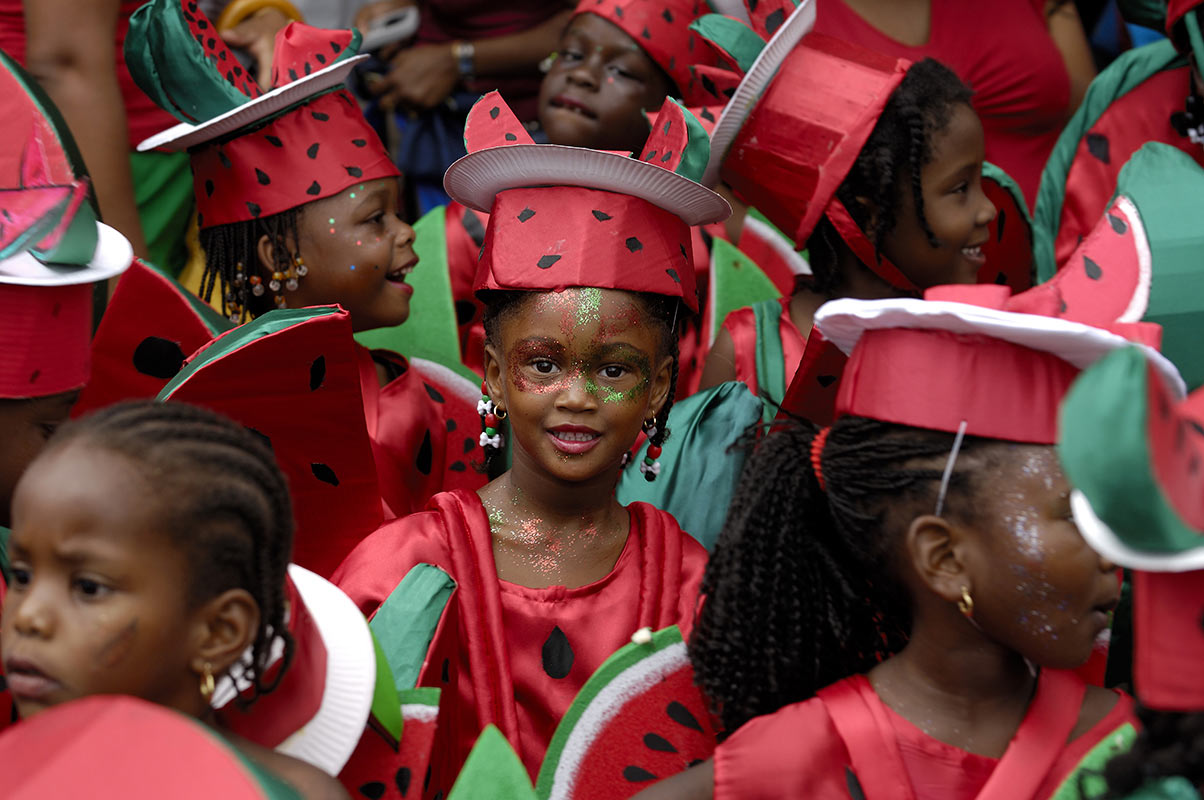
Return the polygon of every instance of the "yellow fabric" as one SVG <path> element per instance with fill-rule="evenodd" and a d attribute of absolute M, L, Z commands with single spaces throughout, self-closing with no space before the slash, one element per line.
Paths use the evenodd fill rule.
<path fill-rule="evenodd" d="M 295 6 L 287 0 L 232 0 L 223 10 L 217 21 L 216 27 L 220 31 L 225 31 L 234 27 L 253 14 L 265 8 L 276 8 L 291 20 L 304 22 L 303 16 Z"/>

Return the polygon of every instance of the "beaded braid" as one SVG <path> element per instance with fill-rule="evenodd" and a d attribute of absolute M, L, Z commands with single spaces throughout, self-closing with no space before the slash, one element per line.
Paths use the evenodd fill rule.
<path fill-rule="evenodd" d="M 808 455 L 818 431 L 808 424 L 792 420 L 776 426 L 755 448 L 745 468 L 702 582 L 703 605 L 688 648 L 698 684 L 711 700 L 725 730 L 731 732 L 750 719 L 806 699 L 825 686 L 868 669 L 903 648 L 911 625 L 909 597 L 895 578 L 894 552 L 899 538 L 888 530 L 893 513 L 912 505 L 931 509 L 954 436 L 847 415 L 837 420 L 816 453 L 826 490 L 822 489 Z M 983 465 L 984 440 L 966 437 L 951 483 L 949 515 L 973 519 L 973 510 L 965 496 L 972 470 Z"/>
<path fill-rule="evenodd" d="M 298 223 L 302 206 L 267 217 L 200 229 L 199 240 L 207 261 L 201 279 L 201 298 L 209 303 L 216 284 L 222 299 L 222 313 L 239 324 L 275 308 L 269 292 L 255 293 L 255 285 L 266 286 L 272 273 L 287 274 L 298 265 L 293 261 L 300 258 Z M 272 271 L 263 270 L 258 253 L 258 242 L 264 234 L 274 242 Z M 289 242 L 294 243 L 295 252 L 290 250 Z"/>
<path fill-rule="evenodd" d="M 243 588 L 253 596 L 261 614 L 249 660 L 244 662 L 242 675 L 255 689 L 245 706 L 276 688 L 293 658 L 294 641 L 286 626 L 285 583 L 293 536 L 292 510 L 286 482 L 270 449 L 251 431 L 211 411 L 182 403 L 138 401 L 115 405 L 64 426 L 49 445 L 56 450 L 76 441 L 122 455 L 144 472 L 162 498 L 163 530 L 171 533 L 176 544 L 186 549 L 192 572 L 188 589 L 190 602 L 195 606 L 231 588 Z M 284 647 L 281 665 L 271 680 L 265 680 L 274 639 L 280 639 Z"/>

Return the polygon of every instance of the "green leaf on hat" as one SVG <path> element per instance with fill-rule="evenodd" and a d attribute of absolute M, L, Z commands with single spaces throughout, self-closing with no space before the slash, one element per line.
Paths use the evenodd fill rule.
<path fill-rule="evenodd" d="M 651 131 L 639 160 L 655 164 L 696 182 L 700 180 L 710 156 L 710 140 L 701 122 L 677 100 L 668 97 L 656 117 L 651 122 Z"/>
<path fill-rule="evenodd" d="M 747 73 L 766 45 L 766 41 L 748 26 L 739 20 L 720 14 L 707 14 L 692 22 L 689 27 L 716 48 L 743 73 Z"/>
<path fill-rule="evenodd" d="M 368 624 L 381 647 L 398 691 L 414 688 L 441 619 L 456 587 L 456 582 L 443 570 L 431 564 L 417 564 L 407 573 L 377 610 Z"/>
<path fill-rule="evenodd" d="M 491 724 L 484 728 L 467 759 L 448 796 L 448 800 L 476 800 L 481 797 L 493 800 L 537 800 L 537 796 L 532 786 L 525 768 L 508 741 L 498 728 Z"/>

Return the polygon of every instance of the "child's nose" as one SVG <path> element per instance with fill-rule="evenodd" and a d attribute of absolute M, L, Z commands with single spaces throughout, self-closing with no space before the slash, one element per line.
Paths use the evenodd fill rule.
<path fill-rule="evenodd" d="M 574 370 L 567 378 L 564 388 L 558 395 L 558 406 L 563 409 L 574 411 L 587 410 L 596 406 L 596 399 L 591 389 L 588 377 L 582 370 Z"/>
<path fill-rule="evenodd" d="M 997 214 L 997 209 L 988 197 L 983 192 L 981 199 L 977 216 L 976 221 L 979 226 L 985 226 L 990 224 L 995 218 Z"/>
<path fill-rule="evenodd" d="M 6 603 L 5 614 L 12 614 L 14 628 L 19 633 L 25 636 L 45 637 L 53 633 L 54 625 L 53 605 L 50 598 L 46 596 L 47 592 L 27 589 L 24 596 L 16 605 L 16 609 L 10 609 Z"/>

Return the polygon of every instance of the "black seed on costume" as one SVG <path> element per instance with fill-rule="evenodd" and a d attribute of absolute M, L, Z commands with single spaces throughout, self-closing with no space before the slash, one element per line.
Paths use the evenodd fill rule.
<path fill-rule="evenodd" d="M 450 682 L 450 666 L 449 659 L 444 658 L 441 668 L 441 681 L 446 684 Z M 426 781 L 429 783 L 429 778 L 430 774 L 428 769 Z"/>
<path fill-rule="evenodd" d="M 1086 136 L 1086 143 L 1089 153 L 1104 164 L 1110 164 L 1110 145 L 1107 137 L 1098 133 L 1088 133 Z"/>
<path fill-rule="evenodd" d="M 630 237 L 626 239 L 625 244 L 628 250 L 633 253 L 642 250 L 642 244 L 637 237 Z"/>
<path fill-rule="evenodd" d="M 341 46 L 337 42 L 331 41 L 330 43 L 332 51 L 336 55 L 341 52 Z"/>
<path fill-rule="evenodd" d="M 645 746 L 652 750 L 659 752 L 675 753 L 678 752 L 676 747 L 666 739 L 654 733 L 646 733 L 643 739 Z"/>
<path fill-rule="evenodd" d="M 258 168 L 255 168 L 256 177 L 259 184 L 262 185 L 269 185 L 271 182 L 271 178 L 262 170 Z"/>
<path fill-rule="evenodd" d="M 315 59 L 321 64 L 326 64 L 327 59 L 325 55 L 321 53 L 315 53 Z"/>
<path fill-rule="evenodd" d="M 314 391 L 321 387 L 324 381 L 326 373 L 326 364 L 324 356 L 318 356 L 310 365 L 309 385 L 310 390 Z"/>
<path fill-rule="evenodd" d="M 311 464 L 311 470 L 315 478 L 336 487 L 339 485 L 339 479 L 333 470 L 326 464 L 316 462 Z"/>
<path fill-rule="evenodd" d="M 412 780 L 412 772 L 410 768 L 403 766 L 397 770 L 394 780 L 399 792 L 403 798 L 407 796 Z"/>
<path fill-rule="evenodd" d="M 1002 241 L 1004 234 L 1006 219 L 1007 219 L 1005 210 L 1000 209 L 997 215 L 997 241 Z"/>
<path fill-rule="evenodd" d="M 657 150 L 652 150 L 647 153 L 645 160 L 650 162 L 654 159 L 657 154 Z"/>
<path fill-rule="evenodd" d="M 214 192 L 215 188 L 213 181 L 209 179 L 206 179 L 204 185 L 205 190 L 207 197 L 212 197 Z"/>
<path fill-rule="evenodd" d="M 1007 285 L 1007 276 L 1002 272 L 998 272 L 993 282 L 998 285 Z"/>
<path fill-rule="evenodd" d="M 1119 217 L 1112 214 L 1107 215 L 1110 225 L 1115 233 L 1123 235 L 1127 232 L 1127 225 L 1124 220 Z"/>
<path fill-rule="evenodd" d="M 219 150 L 218 153 L 219 161 L 223 167 L 228 169 L 232 167 L 232 164 L 227 155 L 223 151 Z"/>
<path fill-rule="evenodd" d="M 477 446 L 478 440 L 469 438 L 464 441 L 463 449 L 465 454 L 471 453 Z"/>
<path fill-rule="evenodd" d="M 266 135 L 265 137 L 268 142 L 272 145 L 279 148 L 283 147 L 283 142 L 277 137 L 273 135 Z"/>
<path fill-rule="evenodd" d="M 701 82 L 704 90 L 713 96 L 718 96 L 718 89 L 712 80 L 706 75 L 701 75 Z"/>
<path fill-rule="evenodd" d="M 273 450 L 273 446 L 271 440 L 268 436 L 257 430 L 248 426 L 244 426 L 247 432 L 251 434 L 269 450 Z"/>
<path fill-rule="evenodd" d="M 680 283 L 680 277 L 676 270 L 672 268 L 665 269 L 665 273 L 676 283 Z"/>
<path fill-rule="evenodd" d="M 671 159 L 672 155 L 672 150 L 666 150 L 663 154 L 661 158 L 661 162 L 663 163 L 667 162 Z"/>
<path fill-rule="evenodd" d="M 690 259 L 689 255 L 686 250 L 684 243 L 679 243 L 680 252 L 685 260 L 689 261 Z"/>
<path fill-rule="evenodd" d="M 734 88 L 728 88 L 723 90 L 722 95 L 727 98 L 731 99 L 734 95 Z"/>
<path fill-rule="evenodd" d="M 507 132 L 504 137 L 506 141 L 517 141 L 517 136 L 513 133 Z"/>
<path fill-rule="evenodd" d="M 666 22 L 672 24 L 674 20 L 672 13 L 669 9 L 665 9 L 662 13 L 662 17 L 664 18 Z"/>
<path fill-rule="evenodd" d="M 449 466 L 449 470 L 455 472 L 464 472 L 467 470 L 467 466 L 461 461 L 455 461 Z"/>
<path fill-rule="evenodd" d="M 315 180 L 311 185 L 306 191 L 307 194 L 312 195 L 317 195 L 321 193 L 321 188 L 319 183 Z"/>
<path fill-rule="evenodd" d="M 666 121 L 665 125 L 663 129 L 663 133 L 667 135 L 671 129 L 672 121 L 671 119 Z"/>
<path fill-rule="evenodd" d="M 329 115 L 323 112 L 314 111 L 310 114 L 315 120 L 322 121 L 329 121 Z"/>
<path fill-rule="evenodd" d="M 670 719 L 682 726 L 699 732 L 703 731 L 702 727 L 695 716 L 684 705 L 677 701 L 671 701 L 666 708 L 666 712 Z"/>
<path fill-rule="evenodd" d="M 366 146 L 367 140 L 360 138 L 351 140 L 351 143 L 355 146 L 359 148 Z"/>
<path fill-rule="evenodd" d="M 755 13 L 756 9 L 759 4 L 759 0 L 748 0 L 748 8 L 750 13 Z"/>
<path fill-rule="evenodd" d="M 444 398 L 435 388 L 424 382 L 423 386 L 429 396 L 436 402 L 441 403 L 445 402 Z"/>
<path fill-rule="evenodd" d="M 377 800 L 384 796 L 386 786 L 381 782 L 377 781 L 373 781 L 361 785 L 358 790 L 361 795 L 372 800 Z"/>
<path fill-rule="evenodd" d="M 833 384 L 838 377 L 834 375 L 821 375 L 817 377 L 817 381 L 821 387 L 827 388 Z"/>
<path fill-rule="evenodd" d="M 623 17 L 623 10 L 621 6 L 616 6 L 614 12 L 615 16 L 620 19 L 624 18 Z"/>
<path fill-rule="evenodd" d="M 845 766 L 846 778 L 846 784 L 851 800 L 865 800 L 864 792 L 857 777 L 850 766 Z"/>
<path fill-rule="evenodd" d="M 534 216 L 536 212 L 526 206 L 523 211 L 518 214 L 517 218 L 520 223 L 525 222 Z"/>
<path fill-rule="evenodd" d="M 470 209 L 466 208 L 461 220 L 464 228 L 471 238 L 476 246 L 480 247 L 484 245 L 485 229 L 479 217 Z"/>
<path fill-rule="evenodd" d="M 704 107 L 701 111 L 700 116 L 705 120 L 709 122 L 714 122 L 715 118 L 713 114 L 709 109 Z"/>
<path fill-rule="evenodd" d="M 457 424 L 455 420 L 450 418 L 446 420 L 446 430 L 449 432 L 454 432 L 457 428 Z"/>
<path fill-rule="evenodd" d="M 347 172 L 349 176 L 357 178 L 362 177 L 363 173 L 362 169 L 357 166 L 348 166 L 344 167 Z"/>
<path fill-rule="evenodd" d="M 208 29 L 208 23 L 206 19 L 200 17 L 196 22 L 198 28 L 202 30 Z"/>
<path fill-rule="evenodd" d="M 548 269 L 561 259 L 561 255 L 545 255 L 538 260 L 537 265 L 540 269 Z"/>
<path fill-rule="evenodd" d="M 309 62 L 305 61 L 303 64 L 303 70 L 306 76 L 310 75 L 312 72 L 312 68 Z"/>
<path fill-rule="evenodd" d="M 320 143 L 316 142 L 308 147 L 306 151 L 307 156 L 311 159 L 316 159 L 320 148 Z"/>
<path fill-rule="evenodd" d="M 646 39 L 652 39 L 651 34 L 647 27 L 644 27 L 641 33 L 641 36 Z"/>
<path fill-rule="evenodd" d="M 139 343 L 133 354 L 133 364 L 138 372 L 155 378 L 169 379 L 175 376 L 183 366 L 185 355 L 177 342 L 155 336 L 148 336 Z"/>
<path fill-rule="evenodd" d="M 261 215 L 261 208 L 256 204 L 247 200 L 246 205 L 252 217 L 257 218 Z"/>
<path fill-rule="evenodd" d="M 1060 303 L 1059 313 L 1064 315 L 1067 310 L 1067 306 L 1066 302 L 1063 298 Z"/>
<path fill-rule="evenodd" d="M 428 429 L 425 433 L 416 458 L 416 467 L 421 474 L 430 476 L 433 464 L 433 447 L 430 432 Z"/>
<path fill-rule="evenodd" d="M 227 59 L 227 51 L 223 50 L 219 52 L 218 56 L 219 60 L 224 61 Z"/>
<path fill-rule="evenodd" d="M 1102 269 L 1098 264 L 1088 257 L 1084 255 L 1084 266 L 1086 274 L 1091 280 L 1099 280 L 1102 276 Z"/>
<path fill-rule="evenodd" d="M 207 41 L 207 45 L 210 50 L 214 49 L 216 45 L 216 42 L 214 38 L 210 37 Z"/>
<path fill-rule="evenodd" d="M 623 769 L 623 778 L 629 782 L 639 783 L 657 780 L 657 776 L 650 772 L 638 766 L 628 766 Z"/>
<path fill-rule="evenodd" d="M 35 369 L 31 374 L 29 381 L 30 384 L 34 384 L 40 376 L 40 369 Z"/>
<path fill-rule="evenodd" d="M 492 119 L 497 119 L 499 115 L 500 111 L 499 107 L 495 106 L 490 109 L 489 114 Z"/>
<path fill-rule="evenodd" d="M 293 68 L 289 68 L 288 73 L 292 81 L 298 81 L 299 77 Z"/>
<path fill-rule="evenodd" d="M 1193 419 L 1188 419 L 1187 421 L 1190 428 L 1196 435 L 1204 436 L 1204 425 Z"/>
<path fill-rule="evenodd" d="M 575 658 L 573 650 L 566 636 L 559 626 L 555 626 L 545 641 L 542 647 L 542 663 L 545 673 L 550 677 L 557 680 L 565 678 L 570 672 Z"/>
<path fill-rule="evenodd" d="M 606 221 L 612 219 L 612 216 L 602 211 L 598 210 L 594 210 L 590 213 L 599 221 Z"/>

